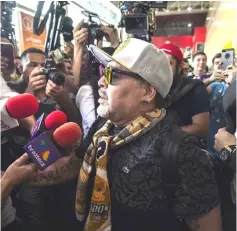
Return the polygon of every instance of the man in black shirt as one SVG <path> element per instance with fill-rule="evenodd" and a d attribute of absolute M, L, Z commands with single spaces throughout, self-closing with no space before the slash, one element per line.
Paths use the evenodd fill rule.
<path fill-rule="evenodd" d="M 155 48 L 153 45 L 138 39 L 132 38 L 123 42 L 116 50 L 112 57 L 90 44 L 91 51 L 105 66 L 104 75 L 99 81 L 100 106 L 97 111 L 100 116 L 91 127 L 88 134 L 76 152 L 67 157 L 63 157 L 48 168 L 36 175 L 31 183 L 38 185 L 46 185 L 58 183 L 79 176 L 76 198 L 76 210 L 77 218 L 85 224 L 84 230 L 143 231 L 151 230 L 170 231 L 180 231 L 179 222 L 174 218 L 185 220 L 192 230 L 208 231 L 206 230 L 221 231 L 221 224 L 218 192 L 209 160 L 205 152 L 198 146 L 195 138 L 188 136 L 180 146 L 176 166 L 180 180 L 172 198 L 167 197 L 161 177 L 162 154 L 162 148 L 167 140 L 171 139 L 171 132 L 178 128 L 173 124 L 173 117 L 159 106 L 170 90 L 173 79 L 172 71 L 164 52 Z M 172 208 L 168 205 L 172 204 Z"/>
<path fill-rule="evenodd" d="M 199 137 L 203 137 L 208 134 L 209 122 L 209 105 L 208 96 L 205 85 L 201 83 L 201 81 L 189 79 L 181 75 L 182 67 L 183 56 L 181 51 L 179 47 L 173 44 L 164 44 L 159 48 L 165 52 L 170 63 L 173 73 L 173 78 L 174 78 L 170 93 L 171 97 L 171 104 L 170 108 L 177 112 L 180 118 L 183 130 L 190 134 L 195 135 Z M 189 91 L 178 99 L 178 96 L 181 91 L 190 84 L 194 86 Z"/>

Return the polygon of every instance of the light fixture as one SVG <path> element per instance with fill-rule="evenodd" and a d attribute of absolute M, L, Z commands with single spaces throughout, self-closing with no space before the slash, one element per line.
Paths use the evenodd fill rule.
<path fill-rule="evenodd" d="M 189 22 L 188 27 L 191 27 L 193 25 L 190 23 Z"/>
<path fill-rule="evenodd" d="M 207 17 L 206 19 L 207 21 L 210 20 L 210 17 Z"/>
<path fill-rule="evenodd" d="M 166 12 L 169 12 L 169 9 L 166 9 Z"/>
<path fill-rule="evenodd" d="M 193 8 L 189 7 L 188 6 L 187 11 L 191 12 L 193 10 L 191 9 Z"/>
<path fill-rule="evenodd" d="M 179 13 L 181 10 L 179 7 L 178 9 Z"/>

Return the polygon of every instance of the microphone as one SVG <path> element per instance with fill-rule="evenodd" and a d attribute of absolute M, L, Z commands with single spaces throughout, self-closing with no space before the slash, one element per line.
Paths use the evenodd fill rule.
<path fill-rule="evenodd" d="M 45 127 L 49 130 L 54 130 L 56 129 L 67 122 L 67 116 L 64 112 L 57 110 L 53 112 L 48 115 L 45 119 Z"/>
<path fill-rule="evenodd" d="M 82 137 L 82 131 L 81 129 L 76 123 L 72 122 L 68 122 L 57 129 L 55 130 L 53 135 L 56 142 L 60 147 L 66 148 L 71 147 L 79 142 L 80 142 L 80 138 Z"/>
<path fill-rule="evenodd" d="M 81 128 L 77 124 L 72 122 L 69 122 L 64 124 L 58 128 L 54 132 L 50 131 L 44 132 L 24 146 L 24 151 L 28 154 L 30 158 L 37 166 L 39 170 L 43 170 L 52 164 L 57 160 L 62 157 L 66 149 L 78 143 L 82 136 Z"/>
<path fill-rule="evenodd" d="M 39 105 L 38 101 L 33 95 L 26 93 L 18 95 L 9 98 L 9 96 L 1 97 L 0 101 L 1 119 L 1 127 L 2 131 L 3 131 L 19 126 L 19 124 L 17 120 L 20 120 L 28 117 L 35 114 L 38 111 Z"/>
<path fill-rule="evenodd" d="M 35 137 L 37 136 L 46 130 L 54 130 L 56 129 L 67 122 L 67 116 L 64 112 L 57 110 L 51 113 L 47 116 L 43 113 L 37 120 L 35 124 L 34 128 L 31 133 L 31 137 Z"/>

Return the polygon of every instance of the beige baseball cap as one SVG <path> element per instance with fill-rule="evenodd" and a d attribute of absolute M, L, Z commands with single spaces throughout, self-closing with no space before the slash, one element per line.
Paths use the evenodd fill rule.
<path fill-rule="evenodd" d="M 135 73 L 142 77 L 145 80 L 159 92 L 164 99 L 169 92 L 173 81 L 173 76 L 171 67 L 165 53 L 161 50 L 157 48 L 152 44 L 139 39 L 134 38 L 130 38 L 121 43 L 120 45 L 115 51 L 112 57 L 94 45 L 90 45 L 89 48 L 92 53 L 102 64 L 106 66 L 109 62 L 114 61 L 118 63 L 122 66 L 130 71 Z"/>

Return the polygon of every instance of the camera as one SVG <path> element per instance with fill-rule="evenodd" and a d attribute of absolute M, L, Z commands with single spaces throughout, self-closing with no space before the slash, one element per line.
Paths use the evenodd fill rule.
<path fill-rule="evenodd" d="M 151 18 L 148 16 L 151 8 L 167 8 L 168 2 L 169 1 L 123 1 L 120 5 L 120 10 L 122 14 L 122 17 L 120 22 L 119 23 L 118 27 L 125 27 L 126 33 L 131 34 L 135 37 L 149 42 L 151 41 L 151 37 L 154 29 L 152 25 Z"/>
<path fill-rule="evenodd" d="M 64 84 L 65 80 L 65 76 L 62 74 L 57 70 L 55 60 L 54 62 L 53 58 L 47 58 L 45 62 L 44 69 L 44 73 L 47 79 L 52 81 L 53 82 L 57 85 L 59 85 L 59 86 Z"/>
<path fill-rule="evenodd" d="M 99 40 L 102 39 L 105 34 L 104 33 L 101 29 L 101 26 L 94 22 L 87 22 L 89 23 L 84 23 L 82 27 L 87 28 L 88 28 L 89 37 L 93 38 L 91 39 L 95 39 Z"/>
<path fill-rule="evenodd" d="M 89 44 L 93 44 L 94 40 L 101 40 L 105 35 L 105 34 L 101 29 L 101 24 L 99 24 L 92 20 L 92 17 L 95 17 L 99 19 L 99 16 L 95 13 L 88 11 L 82 11 L 82 15 L 83 13 L 87 18 L 88 16 L 88 21 L 83 24 L 82 27 L 84 28 L 88 28 L 88 34 L 89 32 L 88 38 L 88 42 Z"/>
<path fill-rule="evenodd" d="M 63 19 L 62 31 L 63 37 L 65 42 L 69 42 L 73 40 L 73 28 L 74 30 L 73 24 L 73 20 L 69 17 L 65 16 L 64 21 Z"/>
<path fill-rule="evenodd" d="M 229 59 L 230 58 L 230 54 L 228 53 L 226 53 L 225 56 L 226 59 Z"/>

